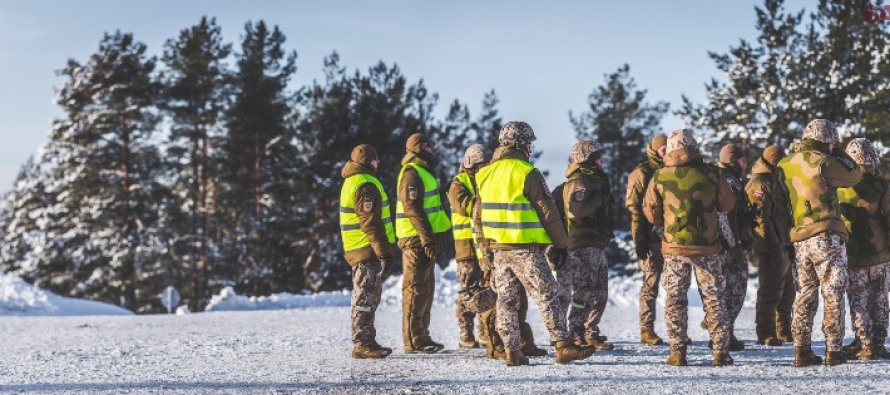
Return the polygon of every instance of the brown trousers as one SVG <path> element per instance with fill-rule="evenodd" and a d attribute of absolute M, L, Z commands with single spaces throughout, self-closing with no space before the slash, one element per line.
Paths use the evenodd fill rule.
<path fill-rule="evenodd" d="M 434 262 L 427 257 L 421 248 L 405 248 L 403 252 L 403 284 L 402 288 L 403 304 L 403 318 L 402 322 L 404 346 L 406 350 L 414 350 L 431 342 L 429 330 L 435 287 Z"/>

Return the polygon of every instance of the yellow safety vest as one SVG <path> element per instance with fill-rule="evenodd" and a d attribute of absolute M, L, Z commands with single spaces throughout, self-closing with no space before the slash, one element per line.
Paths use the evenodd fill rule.
<path fill-rule="evenodd" d="M 472 221 L 471 217 L 462 215 L 452 208 L 451 218 L 453 235 L 455 240 L 462 240 L 473 239 L 473 234 Z M 454 177 L 454 178 L 462 183 L 470 192 L 470 193 L 475 195 L 475 191 L 471 182 L 469 174 L 463 172 Z M 467 208 L 467 213 L 472 213 L 472 203 L 471 201 Z"/>
<path fill-rule="evenodd" d="M 390 243 L 395 243 L 395 235 L 388 198 L 379 180 L 374 175 L 362 173 L 350 176 L 345 180 L 341 190 L 340 201 L 340 218 L 339 222 L 341 231 L 341 237 L 345 251 L 350 251 L 370 246 L 370 242 L 367 236 L 360 228 L 360 222 L 359 217 L 356 213 L 354 203 L 356 193 L 361 186 L 367 183 L 371 183 L 376 186 L 382 197 L 382 219 L 384 223 L 387 237 Z"/>
<path fill-rule="evenodd" d="M 548 234 L 530 201 L 525 197 L 523 193 L 527 176 L 536 167 L 526 161 L 515 159 L 501 159 L 483 168 L 475 175 L 481 201 L 483 233 L 487 239 L 491 239 L 500 244 L 551 244 L 551 240 Z"/>
<path fill-rule="evenodd" d="M 442 205 L 438 183 L 434 176 L 421 166 L 413 163 L 407 163 L 400 171 L 398 180 L 399 190 L 403 174 L 408 167 L 414 168 L 420 176 L 424 187 L 423 203 L 423 207 L 432 228 L 433 233 L 442 233 L 451 229 L 451 223 Z M 417 236 L 417 232 L 404 210 L 404 206 L 399 199 L 396 208 L 396 237 L 403 238 Z"/>

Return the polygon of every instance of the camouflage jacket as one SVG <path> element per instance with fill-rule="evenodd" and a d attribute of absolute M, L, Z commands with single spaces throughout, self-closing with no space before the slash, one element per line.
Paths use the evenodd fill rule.
<path fill-rule="evenodd" d="M 726 179 L 729 183 L 736 200 L 735 208 L 727 214 L 729 226 L 735 245 L 730 246 L 728 242 L 727 238 L 723 237 L 724 248 L 736 247 L 749 248 L 751 244 L 751 239 L 752 219 L 749 210 L 748 199 L 743 186 L 743 176 L 740 169 L 727 167 L 722 164 L 718 164 L 720 171 L 720 175 Z"/>
<path fill-rule="evenodd" d="M 628 175 L 628 180 L 625 201 L 625 206 L 630 214 L 630 229 L 631 235 L 635 243 L 660 243 L 661 237 L 643 213 L 643 203 L 649 182 L 656 171 L 662 167 L 662 162 L 656 153 L 650 153 L 647 161 L 640 164 Z"/>
<path fill-rule="evenodd" d="M 849 238 L 848 232 L 839 214 L 838 205 L 837 188 L 854 187 L 862 178 L 862 172 L 849 156 L 838 148 L 829 156 L 828 145 L 814 140 L 806 139 L 795 146 L 793 153 L 780 161 L 778 167 L 779 185 L 786 191 L 789 198 L 793 217 L 793 227 L 790 232 L 791 242 L 798 242 L 827 231 L 832 231 L 842 236 L 845 240 Z"/>
<path fill-rule="evenodd" d="M 454 178 L 449 186 L 447 196 L 449 200 L 452 211 L 467 217 L 471 217 L 472 213 L 467 211 L 471 204 L 475 198 L 475 194 L 470 191 L 461 181 L 456 178 Z M 455 240 L 455 259 L 459 261 L 474 259 L 476 256 L 473 239 L 464 239 L 462 240 Z M 462 166 L 460 172 L 468 174 L 472 184 L 471 185 L 475 186 L 474 174 L 465 170 Z"/>
<path fill-rule="evenodd" d="M 722 176 L 716 166 L 704 163 L 697 149 L 682 148 L 670 152 L 664 156 L 665 167 L 657 171 L 649 184 L 643 206 L 645 216 L 654 226 L 664 226 L 662 253 L 666 255 L 691 256 L 705 256 L 717 254 L 722 251 L 718 212 L 732 212 L 737 202 L 728 180 Z"/>
<path fill-rule="evenodd" d="M 563 197 L 564 190 L 566 183 L 564 182 L 558 185 L 552 190 L 551 194 L 553 198 L 561 219 L 563 223 L 563 228 L 568 230 L 568 224 L 566 219 L 565 204 Z"/>
<path fill-rule="evenodd" d="M 394 248 L 388 241 L 384 223 L 379 214 L 379 209 L 383 204 L 382 197 L 379 191 L 373 184 L 368 183 L 358 188 L 354 200 L 354 207 L 358 208 L 370 203 L 374 210 L 356 210 L 360 223 L 360 228 L 367 236 L 370 242 L 370 246 L 345 252 L 345 258 L 348 264 L 355 266 L 363 261 L 382 259 L 391 259 L 395 253 Z M 357 174 L 368 173 L 373 174 L 373 170 L 363 165 L 353 162 L 347 162 L 342 171 L 341 176 L 345 179 Z"/>
<path fill-rule="evenodd" d="M 887 182 L 870 170 L 857 185 L 851 188 L 844 188 L 838 189 L 838 197 L 843 220 L 850 232 L 850 238 L 847 248 L 850 267 L 868 267 L 890 261 L 890 189 Z"/>
<path fill-rule="evenodd" d="M 778 187 L 774 168 L 761 158 L 757 160 L 752 168 L 752 175 L 745 188 L 749 206 L 750 213 L 754 221 L 752 247 L 755 254 L 778 253 L 782 247 L 790 244 L 789 234 L 791 227 L 790 209 L 787 196 L 783 195 L 783 189 Z"/>
<path fill-rule="evenodd" d="M 569 248 L 574 249 L 586 247 L 597 247 L 602 248 L 609 244 L 612 237 L 613 224 L 612 211 L 613 200 L 610 191 L 608 176 L 599 166 L 584 166 L 572 163 L 568 168 L 566 172 L 567 181 L 564 188 L 563 197 L 565 213 L 568 224 Z"/>

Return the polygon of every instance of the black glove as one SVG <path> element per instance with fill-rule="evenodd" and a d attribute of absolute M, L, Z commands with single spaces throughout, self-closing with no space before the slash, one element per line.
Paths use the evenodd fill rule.
<path fill-rule="evenodd" d="M 559 270 L 564 264 L 567 258 L 567 249 L 564 247 L 555 247 L 551 245 L 547 248 L 546 253 L 547 260 L 550 267 L 553 271 Z"/>
<path fill-rule="evenodd" d="M 644 242 L 639 242 L 641 243 L 635 243 L 635 251 L 638 259 L 642 260 L 647 258 L 650 252 L 649 246 L 648 243 Z"/>
<path fill-rule="evenodd" d="M 432 261 L 437 261 L 442 252 L 442 247 L 438 242 L 434 240 L 430 240 L 423 246 L 425 255 Z"/>

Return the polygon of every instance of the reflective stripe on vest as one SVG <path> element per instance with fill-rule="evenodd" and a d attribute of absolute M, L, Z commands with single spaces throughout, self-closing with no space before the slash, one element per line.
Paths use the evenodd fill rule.
<path fill-rule="evenodd" d="M 483 232 L 486 238 L 491 239 L 500 244 L 551 244 L 551 240 L 538 215 L 531 203 L 524 195 L 525 182 L 528 175 L 536 167 L 525 161 L 514 159 L 501 159 L 483 168 L 475 175 L 481 202 Z"/>
<path fill-rule="evenodd" d="M 413 163 L 408 163 L 402 167 L 398 177 L 399 189 L 401 183 L 403 174 L 408 167 L 412 167 L 418 174 L 421 178 L 424 187 L 423 196 L 423 207 L 432 228 L 433 233 L 440 233 L 448 231 L 451 227 L 451 223 L 442 206 L 438 183 L 434 176 L 421 166 Z M 403 203 L 399 200 L 396 206 L 396 236 L 401 238 L 417 236 L 417 232 L 404 210 Z"/>
<path fill-rule="evenodd" d="M 456 240 L 464 240 L 473 239 L 472 220 L 471 218 L 460 214 L 452 207 L 451 219 L 453 228 L 452 228 L 455 241 Z M 471 194 L 475 195 L 475 191 L 470 180 L 469 174 L 462 172 L 453 178 L 459 181 L 469 190 Z M 467 213 L 472 213 L 472 200 L 467 207 Z"/>
<path fill-rule="evenodd" d="M 382 198 L 382 219 L 384 223 L 387 237 L 390 243 L 395 243 L 395 233 L 388 198 L 382 186 L 377 178 L 370 174 L 357 174 L 349 177 L 344 181 L 340 197 L 340 212 L 339 221 L 341 232 L 341 237 L 345 251 L 350 251 L 370 246 L 370 242 L 367 236 L 360 228 L 360 220 L 355 211 L 354 202 L 356 193 L 361 186 L 367 183 L 372 183 L 378 190 Z"/>

